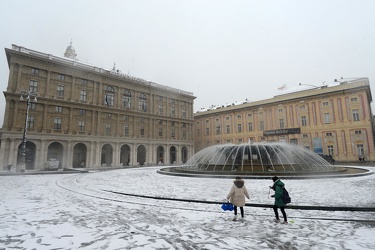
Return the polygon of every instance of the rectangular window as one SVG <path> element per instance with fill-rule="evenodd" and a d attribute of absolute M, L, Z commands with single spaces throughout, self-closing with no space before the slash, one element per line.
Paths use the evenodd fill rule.
<path fill-rule="evenodd" d="M 281 129 L 285 128 L 284 127 L 284 119 L 279 119 L 280 130 Z"/>
<path fill-rule="evenodd" d="M 159 104 L 159 114 L 161 114 L 162 116 L 163 112 L 163 104 Z"/>
<path fill-rule="evenodd" d="M 357 130 L 356 129 L 355 134 L 361 134 L 361 130 Z"/>
<path fill-rule="evenodd" d="M 58 85 L 57 88 L 57 92 L 56 93 L 57 97 L 64 97 L 64 86 L 60 85 Z"/>
<path fill-rule="evenodd" d="M 252 116 L 252 114 L 250 112 L 248 115 L 248 118 L 251 118 Z"/>
<path fill-rule="evenodd" d="M 353 109 L 352 112 L 354 122 L 355 121 L 359 121 L 360 119 L 359 114 L 359 110 L 357 109 Z"/>
<path fill-rule="evenodd" d="M 36 108 L 36 103 L 32 102 L 30 104 L 30 110 L 35 110 Z"/>
<path fill-rule="evenodd" d="M 182 108 L 182 118 L 186 118 L 186 109 L 184 108 Z"/>
<path fill-rule="evenodd" d="M 106 117 L 108 118 L 106 119 L 111 119 L 112 118 L 112 114 L 111 113 L 107 113 Z"/>
<path fill-rule="evenodd" d="M 57 130 L 61 130 L 62 119 L 60 118 L 54 118 L 54 129 Z"/>
<path fill-rule="evenodd" d="M 171 104 L 175 104 L 175 99 L 171 99 Z"/>
<path fill-rule="evenodd" d="M 105 126 L 105 132 L 106 134 L 110 134 L 111 132 L 111 124 L 110 123 L 106 123 Z"/>
<path fill-rule="evenodd" d="M 260 121 L 260 131 L 263 131 L 264 129 L 264 121 Z"/>
<path fill-rule="evenodd" d="M 323 102 L 323 106 L 328 106 L 330 104 L 327 102 Z"/>
<path fill-rule="evenodd" d="M 83 132 L 84 130 L 85 132 L 85 121 L 79 121 L 78 123 L 78 127 L 79 131 Z"/>
<path fill-rule="evenodd" d="M 81 90 L 80 93 L 80 100 L 83 101 L 87 101 L 87 90 Z"/>
<path fill-rule="evenodd" d="M 171 108 L 171 115 L 173 115 L 174 117 L 175 113 L 175 107 L 173 105 Z"/>
<path fill-rule="evenodd" d="M 35 75 L 39 75 L 39 69 L 35 68 L 31 68 L 31 74 Z"/>
<path fill-rule="evenodd" d="M 219 135 L 221 131 L 221 127 L 219 126 L 217 126 L 216 129 L 216 135 Z"/>
<path fill-rule="evenodd" d="M 163 100 L 163 96 L 159 96 L 159 101 L 162 102 Z"/>
<path fill-rule="evenodd" d="M 238 124 L 237 127 L 237 132 L 240 133 L 242 132 L 242 124 Z"/>
<path fill-rule="evenodd" d="M 58 74 L 57 77 L 58 80 L 63 81 L 65 80 L 65 75 L 61 74 Z"/>
<path fill-rule="evenodd" d="M 129 135 L 129 127 L 130 126 L 126 125 L 124 127 L 124 135 L 127 136 Z"/>
<path fill-rule="evenodd" d="M 56 106 L 55 111 L 57 113 L 62 113 L 63 108 L 60 106 Z"/>
<path fill-rule="evenodd" d="M 186 134 L 187 136 L 186 131 L 183 131 L 182 137 L 184 138 L 182 139 L 186 139 L 187 138 Z"/>
<path fill-rule="evenodd" d="M 238 115 L 237 118 L 240 119 L 241 119 L 241 115 Z"/>
<path fill-rule="evenodd" d="M 175 135 L 175 129 L 171 129 L 171 137 L 173 137 L 174 139 Z"/>
<path fill-rule="evenodd" d="M 163 135 L 163 129 L 161 128 L 159 128 L 159 137 L 162 137 Z"/>
<path fill-rule="evenodd" d="M 85 116 L 86 114 L 86 110 L 82 109 L 79 110 L 79 115 L 81 116 Z"/>
<path fill-rule="evenodd" d="M 200 136 L 200 129 L 198 129 L 196 130 L 197 136 Z"/>
<path fill-rule="evenodd" d="M 253 131 L 253 123 L 251 122 L 249 123 L 248 124 L 248 131 Z"/>
<path fill-rule="evenodd" d="M 357 153 L 359 157 L 363 157 L 364 155 L 364 149 L 363 144 L 357 144 L 356 148 L 357 146 Z"/>
<path fill-rule="evenodd" d="M 328 145 L 327 147 L 328 155 L 329 155 L 333 156 L 334 154 L 334 149 L 332 145 Z"/>
<path fill-rule="evenodd" d="M 301 116 L 301 125 L 303 126 L 307 126 L 307 123 L 306 116 Z"/>
<path fill-rule="evenodd" d="M 355 98 L 351 98 L 351 102 L 357 102 L 357 97 L 353 97 Z"/>
<path fill-rule="evenodd" d="M 206 128 L 206 136 L 210 135 L 209 134 L 209 128 Z"/>
<path fill-rule="evenodd" d="M 278 112 L 281 113 L 283 112 L 283 109 L 278 109 Z"/>
<path fill-rule="evenodd" d="M 124 119 L 125 121 L 129 121 L 129 116 L 128 115 L 124 115 Z"/>
<path fill-rule="evenodd" d="M 83 85 L 87 85 L 88 84 L 88 80 L 84 79 L 81 79 L 81 84 Z"/>
<path fill-rule="evenodd" d="M 38 81 L 34 80 L 30 80 L 29 85 L 29 91 L 36 93 L 38 89 Z"/>
<path fill-rule="evenodd" d="M 332 134 L 333 133 L 330 132 L 326 133 L 326 136 L 332 136 Z"/>
<path fill-rule="evenodd" d="M 328 113 L 324 113 L 324 122 L 325 124 L 329 124 L 330 122 L 330 114 Z"/>
<path fill-rule="evenodd" d="M 27 128 L 29 129 L 33 129 L 34 127 L 35 117 L 33 116 L 29 116 L 27 122 Z"/>
<path fill-rule="evenodd" d="M 303 138 L 308 138 L 308 135 L 307 134 L 303 134 Z"/>
<path fill-rule="evenodd" d="M 226 133 L 229 134 L 230 134 L 231 130 L 230 131 L 230 126 L 228 124 L 226 127 Z"/>
<path fill-rule="evenodd" d="M 144 127 L 141 127 L 140 130 L 140 135 L 143 136 L 145 135 L 145 131 Z"/>

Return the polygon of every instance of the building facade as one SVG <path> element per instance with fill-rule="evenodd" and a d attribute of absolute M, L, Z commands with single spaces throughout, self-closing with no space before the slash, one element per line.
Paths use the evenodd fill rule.
<path fill-rule="evenodd" d="M 63 57 L 56 56 L 18 46 L 13 44 L 11 49 L 5 49 L 9 67 L 9 77 L 7 89 L 4 93 L 6 104 L 4 115 L 4 122 L 1 133 L 0 160 L 0 167 L 19 164 L 24 133 L 26 136 L 26 169 L 42 169 L 45 163 L 51 159 L 58 160 L 60 168 L 139 165 L 160 164 L 171 164 L 185 162 L 194 153 L 193 130 L 193 102 L 195 98 L 192 93 L 184 91 L 123 74 L 114 68 L 109 70 L 79 62 L 74 49 L 70 44 Z"/>
<path fill-rule="evenodd" d="M 349 81 L 342 81 L 331 87 L 325 86 L 296 91 L 265 100 L 253 102 L 246 102 L 242 104 L 217 107 L 201 112 L 194 113 L 195 139 L 195 150 L 198 151 L 206 147 L 217 144 L 232 143 L 237 144 L 259 142 L 286 142 L 300 145 L 320 154 L 331 155 L 337 161 L 358 161 L 360 157 L 371 161 L 375 161 L 373 118 L 370 105 L 372 98 L 368 77 Z"/>

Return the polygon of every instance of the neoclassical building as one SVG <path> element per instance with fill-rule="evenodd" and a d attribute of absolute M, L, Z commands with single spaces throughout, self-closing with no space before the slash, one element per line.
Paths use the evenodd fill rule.
<path fill-rule="evenodd" d="M 4 95 L 6 102 L 3 127 L 1 133 L 0 158 L 0 168 L 9 165 L 16 166 L 19 162 L 22 149 L 23 135 L 26 134 L 26 169 L 41 169 L 48 160 L 57 159 L 60 168 L 82 167 L 115 166 L 183 163 L 194 154 L 193 127 L 193 102 L 195 98 L 192 93 L 159 84 L 124 74 L 115 68 L 108 70 L 77 61 L 74 49 L 70 43 L 63 57 L 56 56 L 15 45 L 5 50 L 9 68 L 9 81 Z"/>
<path fill-rule="evenodd" d="M 360 78 L 348 81 L 342 80 L 336 81 L 335 85 L 330 87 L 326 86 L 305 88 L 301 85 L 293 91 L 284 93 L 270 99 L 252 102 L 247 102 L 237 105 L 215 106 L 210 109 L 201 111 L 194 114 L 194 120 L 195 132 L 194 139 L 196 151 L 215 144 L 232 143 L 237 144 L 251 142 L 274 141 L 291 143 L 300 145 L 320 154 L 331 155 L 337 161 L 358 161 L 360 157 L 365 157 L 365 160 L 375 161 L 374 136 L 374 124 L 370 105 L 372 101 L 370 86 L 368 78 Z"/>

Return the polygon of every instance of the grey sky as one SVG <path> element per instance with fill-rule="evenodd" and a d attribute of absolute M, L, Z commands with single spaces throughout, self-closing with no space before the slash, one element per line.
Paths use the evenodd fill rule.
<path fill-rule="evenodd" d="M 336 78 L 344 77 L 369 77 L 371 85 L 375 78 L 375 0 L 362 0 L 266 1 L 235 1 L 201 0 L 177 1 L 157 0 L 99 1 L 95 0 L 79 1 L 40 1 L 0 0 L 0 43 L 1 47 L 0 62 L 0 90 L 6 90 L 9 71 L 4 50 L 13 44 L 55 55 L 62 56 L 71 39 L 79 60 L 107 69 L 112 68 L 114 63 L 122 72 L 161 84 L 192 92 L 196 97 L 194 111 L 213 105 L 224 104 L 247 99 L 251 101 L 271 98 L 279 93 L 277 89 L 285 83 L 288 89 L 294 87 L 301 83 L 321 86 L 323 82 L 330 83 Z M 5 102 L 3 94 L 0 99 L 0 126 L 2 125 Z"/>

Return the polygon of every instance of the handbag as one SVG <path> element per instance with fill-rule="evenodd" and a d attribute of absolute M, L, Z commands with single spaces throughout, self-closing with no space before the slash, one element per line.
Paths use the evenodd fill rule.
<path fill-rule="evenodd" d="M 224 211 L 233 211 L 234 209 L 234 207 L 232 203 L 226 202 L 227 203 L 223 203 L 221 207 Z"/>

